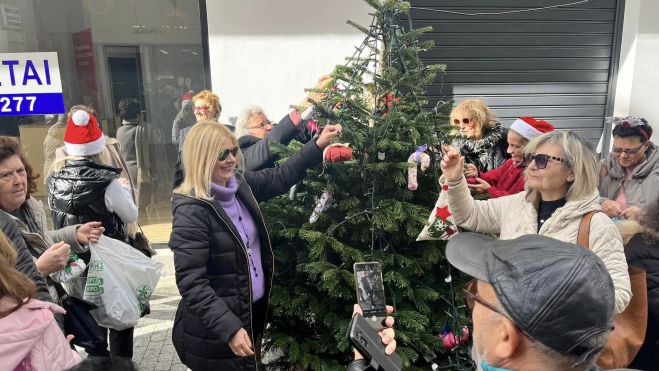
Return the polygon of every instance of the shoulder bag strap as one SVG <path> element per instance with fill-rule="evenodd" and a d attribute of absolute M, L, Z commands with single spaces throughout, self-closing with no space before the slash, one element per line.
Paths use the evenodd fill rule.
<path fill-rule="evenodd" d="M 593 215 L 600 211 L 592 211 L 583 215 L 580 224 L 578 232 L 577 243 L 580 246 L 584 248 L 589 249 L 589 242 L 590 226 Z"/>

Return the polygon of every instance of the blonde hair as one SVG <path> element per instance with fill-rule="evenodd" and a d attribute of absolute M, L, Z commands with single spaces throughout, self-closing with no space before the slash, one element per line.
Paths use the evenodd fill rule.
<path fill-rule="evenodd" d="M 192 98 L 193 103 L 199 100 L 204 100 L 209 103 L 216 119 L 220 116 L 222 109 L 220 102 L 219 96 L 215 94 L 208 90 L 202 90 Z"/>
<path fill-rule="evenodd" d="M 112 159 L 111 155 L 106 146 L 97 154 L 86 156 L 68 156 L 55 160 L 51 166 L 48 173 L 49 174 L 60 171 L 61 169 L 65 167 L 66 162 L 70 160 L 88 160 L 96 163 L 102 165 L 113 166 Z"/>
<path fill-rule="evenodd" d="M 460 103 L 451 111 L 450 115 L 451 125 L 454 119 L 462 120 L 465 117 L 476 121 L 476 125 L 475 130 L 477 139 L 481 139 L 483 135 L 483 130 L 493 128 L 498 124 L 499 120 L 495 113 L 489 108 L 483 100 L 477 99 L 469 99 Z"/>
<path fill-rule="evenodd" d="M 564 159 L 567 165 L 574 174 L 574 180 L 569 186 L 566 196 L 567 201 L 587 198 L 597 190 L 599 179 L 598 173 L 599 169 L 597 157 L 592 149 L 582 138 L 570 131 L 560 131 L 556 130 L 542 135 L 531 140 L 524 148 L 524 155 L 531 155 L 535 153 L 538 147 L 548 143 L 558 145 L 565 154 Z M 528 184 L 525 190 L 529 191 Z"/>
<path fill-rule="evenodd" d="M 17 254 L 12 244 L 4 233 L 0 230 L 0 268 L 0 298 L 8 297 L 14 301 L 16 305 L 0 312 L 0 319 L 14 312 L 36 295 L 36 288 L 33 282 L 26 276 L 14 268 L 17 260 Z"/>
<path fill-rule="evenodd" d="M 185 176 L 181 185 L 174 190 L 174 193 L 182 194 L 196 198 L 208 200 L 212 199 L 211 192 L 212 173 L 218 157 L 219 152 L 227 140 L 231 142 L 233 146 L 238 147 L 238 142 L 234 135 L 225 126 L 214 121 L 206 120 L 199 120 L 189 131 L 184 142 L 181 154 L 182 160 L 182 165 L 185 172 Z M 236 159 L 238 165 L 237 168 L 239 172 L 243 169 L 243 160 L 239 150 Z"/>

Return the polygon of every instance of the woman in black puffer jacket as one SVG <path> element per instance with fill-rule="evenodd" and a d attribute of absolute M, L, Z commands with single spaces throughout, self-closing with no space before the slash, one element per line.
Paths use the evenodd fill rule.
<path fill-rule="evenodd" d="M 267 308 L 273 273 L 273 255 L 268 233 L 257 203 L 284 193 L 303 178 L 308 168 L 321 162 L 322 150 L 340 133 L 341 125 L 328 125 L 317 139 L 307 143 L 303 149 L 280 166 L 255 172 L 235 170 L 241 159 L 237 140 L 227 128 L 214 122 L 197 122 L 189 132 L 183 146 L 182 157 L 186 175 L 181 186 L 176 189 L 172 202 L 173 224 L 169 247 L 173 250 L 177 284 L 182 297 L 177 310 L 172 336 L 173 342 L 181 361 L 192 370 L 255 370 L 259 361 L 261 339 L 265 325 Z"/>

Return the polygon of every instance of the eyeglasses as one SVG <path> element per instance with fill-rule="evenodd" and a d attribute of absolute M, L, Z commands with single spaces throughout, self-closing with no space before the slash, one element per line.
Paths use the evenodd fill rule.
<path fill-rule="evenodd" d="M 532 337 L 519 327 L 513 319 L 508 315 L 501 310 L 497 308 L 483 299 L 478 295 L 477 284 L 477 279 L 472 279 L 466 283 L 463 292 L 465 294 L 464 298 L 465 306 L 471 311 L 473 310 L 476 302 L 484 306 L 492 311 L 501 315 L 513 323 L 516 328 L 525 335 L 532 341 L 534 341 Z"/>
<path fill-rule="evenodd" d="M 633 155 L 639 152 L 641 148 L 646 144 L 644 143 L 639 146 L 640 147 L 627 149 L 623 148 L 618 148 L 614 147 L 613 146 L 612 151 L 615 155 L 619 155 L 623 153 L 624 153 L 628 155 Z"/>
<path fill-rule="evenodd" d="M 220 152 L 217 158 L 218 161 L 222 161 L 226 160 L 230 153 L 233 157 L 236 157 L 240 149 L 237 146 L 229 149 L 224 149 L 224 150 Z"/>
<path fill-rule="evenodd" d="M 543 154 L 532 154 L 534 155 L 527 154 L 524 158 L 524 163 L 526 167 L 533 161 L 535 161 L 536 167 L 539 169 L 545 169 L 550 159 L 560 162 L 566 162 L 566 160 L 562 158 Z"/>
<path fill-rule="evenodd" d="M 469 118 L 463 118 L 461 122 L 459 119 L 454 119 L 453 122 L 454 125 L 460 125 L 460 123 L 465 124 L 463 125 L 468 125 L 473 122 L 473 119 Z"/>
<path fill-rule="evenodd" d="M 265 121 L 262 121 L 258 124 L 255 126 L 248 127 L 251 129 L 263 128 L 268 125 L 272 126 L 272 121 L 267 120 L 263 120 Z"/>
<path fill-rule="evenodd" d="M 199 111 L 209 111 L 210 109 L 210 107 L 208 106 L 194 106 L 193 110 L 196 112 Z"/>

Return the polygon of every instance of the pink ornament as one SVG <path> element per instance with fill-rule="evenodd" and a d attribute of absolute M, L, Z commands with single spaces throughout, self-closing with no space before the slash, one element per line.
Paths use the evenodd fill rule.
<path fill-rule="evenodd" d="M 441 340 L 442 338 L 444 348 L 449 350 L 453 349 L 459 345 L 460 343 L 459 338 L 451 332 L 446 332 L 441 334 L 440 333 Z"/>
<path fill-rule="evenodd" d="M 468 327 L 466 326 L 465 325 L 462 329 L 462 338 L 461 336 L 460 341 L 462 344 L 466 344 L 468 342 L 470 334 L 470 331 Z"/>

